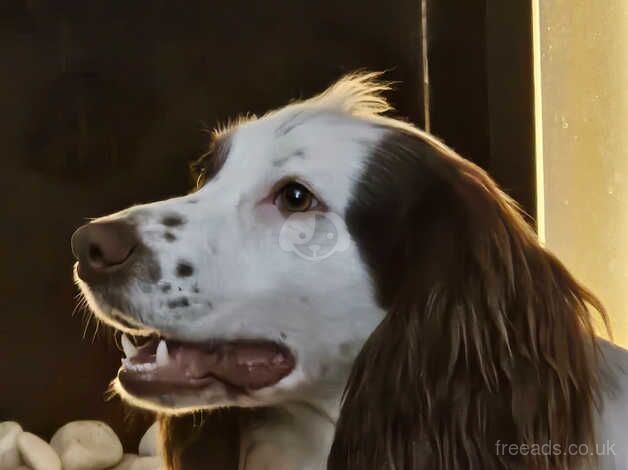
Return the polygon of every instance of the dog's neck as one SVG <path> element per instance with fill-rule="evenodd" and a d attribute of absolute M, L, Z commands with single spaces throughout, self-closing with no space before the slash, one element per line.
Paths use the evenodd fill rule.
<path fill-rule="evenodd" d="M 271 408 L 262 416 L 248 424 L 241 434 L 239 470 L 260 470 L 268 468 L 275 470 L 324 470 L 333 438 L 337 412 L 303 403 L 293 403 Z"/>

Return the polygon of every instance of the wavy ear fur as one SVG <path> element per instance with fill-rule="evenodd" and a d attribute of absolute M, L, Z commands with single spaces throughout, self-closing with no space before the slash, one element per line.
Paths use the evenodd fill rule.
<path fill-rule="evenodd" d="M 598 391 L 597 350 L 589 305 L 606 317 L 598 300 L 575 280 L 552 254 L 542 248 L 514 204 L 479 167 L 461 158 L 444 145 L 409 127 L 390 127 L 387 136 L 373 152 L 347 212 L 347 224 L 370 271 L 379 304 L 388 311 L 385 318 L 369 338 L 356 361 L 347 387 L 328 466 L 329 470 L 572 469 L 592 463 L 570 455 L 507 455 L 498 443 L 567 445 L 594 442 L 594 414 Z"/>

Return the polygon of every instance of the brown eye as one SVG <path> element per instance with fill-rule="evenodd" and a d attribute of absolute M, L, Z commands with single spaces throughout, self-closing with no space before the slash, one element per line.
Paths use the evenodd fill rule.
<path fill-rule="evenodd" d="M 304 185 L 296 182 L 292 182 L 285 185 L 279 192 L 275 200 L 275 204 L 282 210 L 292 212 L 304 212 L 314 208 L 319 204 L 315 197 L 312 194 Z"/>

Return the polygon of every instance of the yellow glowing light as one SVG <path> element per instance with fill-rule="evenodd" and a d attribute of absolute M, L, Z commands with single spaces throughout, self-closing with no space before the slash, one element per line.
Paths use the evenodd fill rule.
<path fill-rule="evenodd" d="M 607 0 L 603 2 L 576 0 L 551 2 L 532 0 L 536 129 L 536 163 L 539 236 L 549 249 L 555 252 L 575 276 L 599 296 L 608 310 L 615 341 L 628 347 L 628 86 L 628 56 L 624 45 L 628 42 L 628 2 L 624 0 Z"/>

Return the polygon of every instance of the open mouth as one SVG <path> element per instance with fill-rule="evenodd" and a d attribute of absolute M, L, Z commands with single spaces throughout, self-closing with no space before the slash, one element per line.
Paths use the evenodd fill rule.
<path fill-rule="evenodd" d="M 137 346 L 124 334 L 121 341 L 125 355 L 118 376 L 121 385 L 130 393 L 137 396 L 151 396 L 169 393 L 183 393 L 207 387 L 218 381 L 234 392 L 244 393 L 273 385 L 291 372 L 295 365 L 294 357 L 286 347 L 271 341 L 259 340 L 214 341 L 207 343 L 189 343 L 158 337 L 152 337 L 141 346 Z"/>

